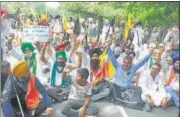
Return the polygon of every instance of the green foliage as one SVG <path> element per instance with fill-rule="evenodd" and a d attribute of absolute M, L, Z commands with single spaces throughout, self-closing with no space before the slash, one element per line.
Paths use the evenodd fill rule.
<path fill-rule="evenodd" d="M 82 16 L 89 16 L 94 18 L 98 18 L 100 16 L 110 20 L 113 18 L 116 18 L 117 22 L 122 21 L 120 20 L 127 21 L 127 16 L 129 12 L 130 14 L 131 12 L 133 21 L 137 21 L 140 20 L 145 23 L 147 22 L 151 24 L 153 26 L 160 26 L 167 27 L 174 23 L 179 23 L 179 2 L 59 2 L 60 4 L 58 8 L 48 8 L 48 14 L 55 15 L 59 14 L 62 15 L 71 16 L 75 19 L 79 13 Z M 20 7 L 21 11 L 26 14 L 33 14 L 36 16 L 41 14 L 46 13 L 46 6 L 45 2 L 1 2 L 1 8 L 5 8 L 9 10 L 10 13 L 15 13 L 18 7 Z"/>

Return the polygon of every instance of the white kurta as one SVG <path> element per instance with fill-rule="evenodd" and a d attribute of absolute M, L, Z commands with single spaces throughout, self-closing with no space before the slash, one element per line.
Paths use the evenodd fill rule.
<path fill-rule="evenodd" d="M 36 54 L 36 63 L 37 61 L 36 68 L 37 66 L 36 71 L 36 77 L 38 78 L 42 85 L 47 85 L 48 77 L 48 75 L 43 73 L 42 69 L 43 63 L 40 59 L 40 56 L 37 52 Z M 13 57 L 18 60 L 20 60 L 24 59 L 24 55 L 20 49 L 21 48 L 13 48 L 10 53 L 12 57 L 11 58 Z M 32 68 L 30 68 L 31 73 L 32 72 Z M 16 62 L 11 63 L 13 62 L 10 63 L 14 64 Z"/>
<path fill-rule="evenodd" d="M 55 86 L 61 86 L 62 82 L 62 73 L 58 73 L 56 70 L 55 84 Z M 51 76 L 53 68 L 54 62 L 51 58 L 50 59 L 49 57 L 48 64 L 50 71 L 50 79 L 49 86 L 51 83 Z"/>
<path fill-rule="evenodd" d="M 40 54 L 36 54 L 36 59 L 37 65 L 36 72 L 36 76 L 40 81 L 42 85 L 47 85 L 48 84 L 48 80 L 49 74 L 44 74 L 43 72 L 43 68 L 44 64 L 40 59 Z"/>
<path fill-rule="evenodd" d="M 142 92 L 143 92 L 141 97 L 143 101 L 146 101 L 146 99 L 145 95 L 149 94 L 150 95 L 152 100 L 155 105 L 156 106 L 160 106 L 162 99 L 166 97 L 167 97 L 169 101 L 170 97 L 169 94 L 168 96 L 164 88 L 163 80 L 162 79 L 159 74 L 158 74 L 154 80 L 153 79 L 150 73 L 151 73 L 150 70 L 148 70 L 146 71 L 141 73 L 139 81 L 139 84 L 138 85 L 142 88 Z M 157 90 L 158 89 L 160 90 Z"/>

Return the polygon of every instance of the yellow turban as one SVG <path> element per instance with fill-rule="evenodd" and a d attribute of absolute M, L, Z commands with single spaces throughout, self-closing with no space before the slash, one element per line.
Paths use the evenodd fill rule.
<path fill-rule="evenodd" d="M 27 62 L 24 60 L 19 60 L 21 61 L 17 61 L 14 65 L 12 71 L 13 75 L 15 75 L 17 77 L 21 77 L 25 76 L 26 72 L 27 72 L 28 66 Z"/>
<path fill-rule="evenodd" d="M 32 25 L 32 21 L 29 19 L 27 19 L 26 22 L 27 25 Z"/>
<path fill-rule="evenodd" d="M 47 16 L 44 14 L 42 15 L 41 16 L 41 20 L 47 20 Z"/>

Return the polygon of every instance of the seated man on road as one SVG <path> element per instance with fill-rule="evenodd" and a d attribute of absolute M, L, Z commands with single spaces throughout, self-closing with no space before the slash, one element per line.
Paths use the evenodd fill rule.
<path fill-rule="evenodd" d="M 90 59 L 90 75 L 91 85 L 93 85 L 92 93 L 93 93 L 91 100 L 94 102 L 95 101 L 97 101 L 101 99 L 109 96 L 110 92 L 109 84 L 108 81 L 105 80 L 106 75 L 105 74 L 103 71 L 103 67 L 100 63 L 100 58 L 101 50 L 98 48 L 94 48 L 89 51 L 91 61 Z"/>
<path fill-rule="evenodd" d="M 89 115 L 96 115 L 98 113 L 98 109 L 95 104 L 91 102 L 91 97 L 92 87 L 89 83 L 88 85 L 87 78 L 89 77 L 89 73 L 88 69 L 84 68 L 80 68 L 78 69 L 74 69 L 72 72 L 68 73 L 64 73 L 64 77 L 72 78 L 71 79 L 71 90 L 69 96 L 68 101 L 63 110 L 62 109 L 62 114 L 66 115 L 68 117 L 84 117 L 84 114 Z"/>
<path fill-rule="evenodd" d="M 121 87 L 124 88 L 131 88 L 132 86 L 132 82 L 134 79 L 135 74 L 138 69 L 146 63 L 151 56 L 151 55 L 153 51 L 153 49 L 151 49 L 149 50 L 149 54 L 147 55 L 136 63 L 137 64 L 132 64 L 132 57 L 130 56 L 125 56 L 123 59 L 123 60 L 122 64 L 118 64 L 120 63 L 116 60 L 115 56 L 113 56 L 113 53 L 111 49 L 109 47 L 107 50 L 108 57 L 112 63 L 116 71 L 115 72 L 115 84 L 116 84 Z"/>
<path fill-rule="evenodd" d="M 29 70 L 27 62 L 23 60 L 19 61 L 17 61 L 12 70 L 12 76 L 11 73 L 7 80 L 5 85 L 2 97 L 2 106 L 4 114 L 5 117 L 16 117 L 18 106 L 20 106 L 17 100 L 17 97 L 19 97 L 20 102 L 25 115 L 29 116 L 30 117 L 36 117 L 41 114 L 45 109 L 48 116 L 49 115 L 52 113 L 52 102 L 46 91 L 40 82 Z M 44 101 L 40 101 L 39 92 L 42 96 Z"/>
<path fill-rule="evenodd" d="M 165 90 L 163 80 L 159 73 L 161 69 L 161 65 L 159 63 L 155 63 L 154 65 L 153 63 L 151 70 L 146 70 L 146 71 L 141 73 L 139 82 L 139 86 L 141 87 L 143 92 L 141 96 L 142 100 L 147 103 L 146 104 L 144 110 L 146 111 L 150 111 L 151 109 L 151 107 L 155 106 L 157 107 L 162 106 L 162 109 L 165 109 L 167 107 L 167 103 L 170 99 L 170 95 L 168 96 Z"/>
<path fill-rule="evenodd" d="M 168 73 L 167 74 L 167 81 L 165 85 L 166 91 L 170 94 L 172 99 L 175 103 L 176 106 L 179 107 L 179 100 L 180 96 L 179 87 L 179 81 L 180 65 L 180 57 L 178 56 L 174 58 L 173 63 L 174 65 L 170 68 Z"/>

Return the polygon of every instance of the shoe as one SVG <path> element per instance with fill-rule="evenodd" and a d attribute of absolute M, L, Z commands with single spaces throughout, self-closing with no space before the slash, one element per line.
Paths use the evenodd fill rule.
<path fill-rule="evenodd" d="M 146 103 L 144 107 L 143 111 L 148 112 L 150 112 L 152 108 L 153 107 L 151 107 Z"/>

